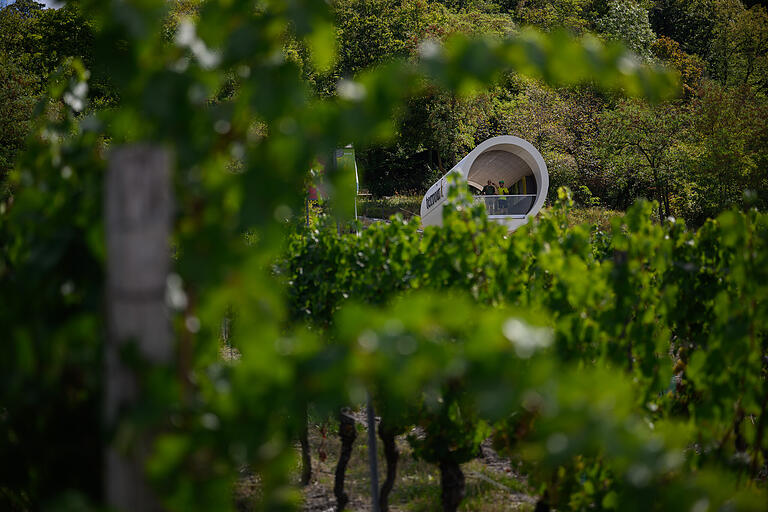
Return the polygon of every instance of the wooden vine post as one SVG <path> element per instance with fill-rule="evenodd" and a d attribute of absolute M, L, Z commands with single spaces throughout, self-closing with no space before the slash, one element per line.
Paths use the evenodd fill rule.
<path fill-rule="evenodd" d="M 172 207 L 170 156 L 166 150 L 155 146 L 137 144 L 117 148 L 111 151 L 105 183 L 105 213 L 107 258 L 107 281 L 106 298 L 108 335 L 105 350 L 103 382 L 104 388 L 104 419 L 108 434 L 114 434 L 122 412 L 129 409 L 142 399 L 135 372 L 120 357 L 127 345 L 133 343 L 139 355 L 150 364 L 169 364 L 173 358 L 172 332 L 165 297 L 170 262 L 169 241 Z M 151 433 L 143 432 L 126 440 L 121 436 L 112 436 L 121 442 L 112 441 L 105 450 L 105 498 L 108 506 L 121 511 L 161 511 L 162 507 L 146 481 L 143 468 L 151 448 Z"/>
<path fill-rule="evenodd" d="M 372 508 L 372 512 L 380 512 L 381 508 L 378 483 L 377 451 L 376 434 L 376 423 L 372 397 L 368 393 L 366 411 L 367 415 L 368 447 L 369 462 Z"/>

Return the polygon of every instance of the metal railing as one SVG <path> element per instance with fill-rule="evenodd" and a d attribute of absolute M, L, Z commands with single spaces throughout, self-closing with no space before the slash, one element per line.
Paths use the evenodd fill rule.
<path fill-rule="evenodd" d="M 488 215 L 524 215 L 528 213 L 533 206 L 537 194 L 525 194 L 523 195 L 482 195 L 474 196 L 475 202 L 485 204 Z"/>

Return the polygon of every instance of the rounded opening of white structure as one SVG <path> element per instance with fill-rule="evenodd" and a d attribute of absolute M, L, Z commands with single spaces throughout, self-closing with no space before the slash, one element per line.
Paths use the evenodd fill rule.
<path fill-rule="evenodd" d="M 510 215 L 516 216 L 528 214 L 533 208 L 539 187 L 539 181 L 532 167 L 520 154 L 520 147 L 509 144 L 501 144 L 479 154 L 468 170 L 467 181 L 473 194 L 480 195 L 484 187 L 490 182 L 497 187 L 497 194 L 490 197 L 483 197 L 489 216 Z M 504 194 L 500 193 L 502 187 L 509 191 Z"/>
<path fill-rule="evenodd" d="M 498 149 L 492 149 L 479 155 L 472 165 L 468 173 L 467 180 L 468 184 L 476 193 L 480 193 L 489 180 L 498 184 L 503 182 L 508 189 L 518 191 L 526 190 L 522 193 L 536 194 L 537 186 L 536 179 L 530 166 L 520 157 L 510 151 Z"/>
<path fill-rule="evenodd" d="M 540 153 L 528 142 L 518 137 L 506 135 L 488 139 L 479 145 L 447 173 L 459 173 L 467 183 L 477 202 L 484 204 L 489 217 L 497 222 L 505 224 L 512 230 L 527 222 L 528 218 L 537 214 L 544 204 L 548 190 L 549 182 L 547 167 Z M 447 187 L 444 176 L 428 190 L 422 202 L 421 214 L 423 225 L 442 225 L 442 208 Z M 490 195 L 490 189 L 482 190 L 490 181 L 494 186 L 494 193 Z"/>

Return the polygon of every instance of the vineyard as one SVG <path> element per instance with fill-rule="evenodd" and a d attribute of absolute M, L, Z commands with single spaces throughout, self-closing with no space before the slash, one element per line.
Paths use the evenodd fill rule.
<path fill-rule="evenodd" d="M 370 403 L 378 419 L 377 434 L 386 459 L 379 488 L 368 497 L 383 511 L 400 486 L 405 446 L 411 462 L 435 468 L 440 479 L 429 486 L 432 507 L 450 511 L 468 508 L 466 470 L 487 449 L 514 462 L 527 479 L 535 510 L 765 510 L 768 499 L 768 218 L 764 210 L 764 161 L 745 144 L 738 159 L 725 150 L 713 155 L 688 142 L 650 154 L 647 165 L 626 153 L 605 165 L 650 168 L 650 200 L 637 200 L 623 212 L 603 211 L 587 186 L 573 190 L 584 209 L 575 211 L 571 189 L 552 186 L 549 207 L 513 234 L 494 222 L 466 194 L 466 183 L 451 182 L 443 226 L 422 228 L 416 216 L 362 225 L 351 220 L 355 188 L 350 164 L 328 165 L 339 147 L 368 148 L 368 163 L 389 152 L 379 146 L 405 136 L 402 115 L 426 96 L 444 98 L 446 106 L 472 101 L 500 83 L 534 81 L 562 91 L 587 89 L 621 106 L 606 115 L 611 143 L 646 150 L 631 129 L 684 124 L 653 113 L 657 105 L 675 105 L 690 93 L 689 76 L 642 55 L 644 48 L 587 32 L 506 28 L 505 15 L 418 1 L 406 3 L 420 38 L 397 40 L 408 52 L 337 73 L 334 62 L 358 62 L 338 48 L 339 29 L 379 38 L 366 3 L 357 10 L 315 1 L 187 0 L 78 0 L 55 12 L 25 0 L 1 10 L 0 39 L 4 47 L 22 48 L 35 11 L 43 23 L 68 25 L 87 12 L 88 53 L 42 73 L 33 119 L 14 125 L 14 142 L 3 148 L 0 201 L 0 320 L 4 349 L 0 367 L 0 509 L 15 511 L 126 511 L 297 510 L 320 453 L 310 449 L 310 421 L 342 446 L 333 466 L 335 507 L 351 507 L 344 480 L 358 430 L 355 418 Z M 688 150 L 686 164 L 744 165 L 744 173 L 712 181 L 713 194 L 697 203 L 694 184 L 673 181 L 670 160 Z M 31 105 L 18 91 L 33 82 L 25 70 L 46 65 L 36 50 L 0 69 L 16 113 Z M 329 201 L 307 211 L 307 191 L 316 169 L 324 170 Z M 380 214 L 413 209 L 413 201 L 394 199 L 365 205 Z M 612 1 L 597 26 L 638 13 Z M 616 206 L 636 197 L 637 183 L 617 180 Z M 475 18 L 489 31 L 441 30 L 446 22 L 463 28 Z M 401 161 L 432 160 L 427 151 Z M 699 224 L 670 216 L 680 210 Z M 745 60 L 754 75 L 763 64 Z M 418 9 L 433 7 L 422 21 Z"/>
<path fill-rule="evenodd" d="M 588 225 L 566 227 L 570 193 L 563 189 L 554 212 L 510 236 L 456 196 L 456 208 L 445 229 L 418 230 L 418 224 L 399 221 L 370 227 L 360 234 L 337 235 L 335 229 L 302 231 L 293 236 L 284 270 L 292 316 L 330 333 L 332 352 L 342 351 L 353 366 L 343 388 L 372 390 L 382 418 L 379 434 L 385 443 L 417 424 L 425 433 L 424 439 L 409 438 L 416 455 L 441 467 L 444 508 L 455 509 L 462 494 L 460 464 L 478 456 L 481 443 L 491 435 L 497 448 L 527 460 L 549 507 L 581 509 L 597 503 L 601 507 L 639 510 L 695 507 L 700 502 L 717 509 L 727 502 L 759 510 L 766 504 L 761 485 L 739 489 L 738 478 L 764 480 L 765 374 L 765 268 L 760 255 L 767 240 L 768 219 L 759 213 L 727 213 L 692 232 L 673 218 L 660 225 L 652 221 L 650 204 L 637 204 L 606 233 Z M 710 478 L 718 482 L 716 495 L 711 495 Z"/>

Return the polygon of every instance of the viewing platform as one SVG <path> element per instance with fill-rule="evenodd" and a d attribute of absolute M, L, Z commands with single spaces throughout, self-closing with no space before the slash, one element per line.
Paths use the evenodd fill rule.
<path fill-rule="evenodd" d="M 488 217 L 501 216 L 516 216 L 523 217 L 530 212 L 534 204 L 536 198 L 536 194 L 516 194 L 512 195 L 477 195 L 472 197 L 476 203 L 485 205 Z"/>

